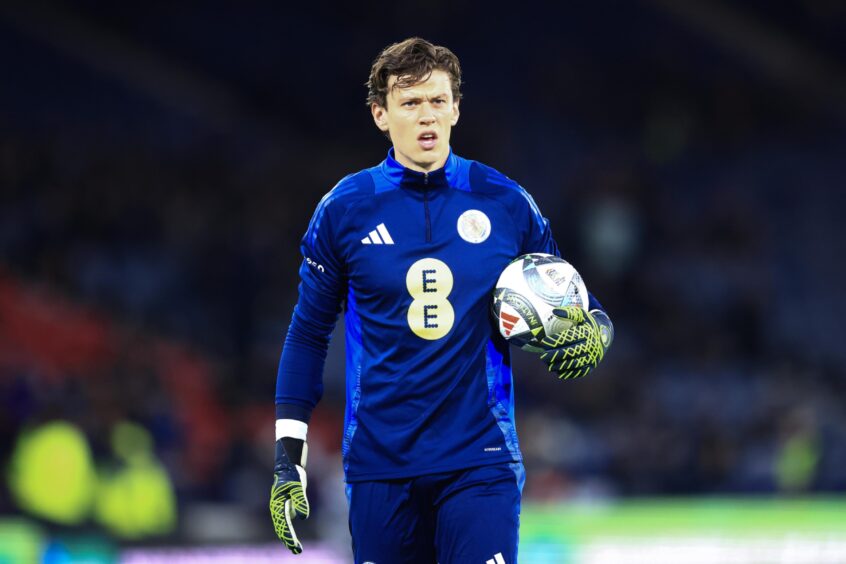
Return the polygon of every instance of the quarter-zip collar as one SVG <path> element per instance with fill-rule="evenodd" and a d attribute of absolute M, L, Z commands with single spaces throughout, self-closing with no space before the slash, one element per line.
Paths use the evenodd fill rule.
<path fill-rule="evenodd" d="M 392 147 L 388 152 L 387 158 L 381 164 L 381 171 L 390 183 L 396 187 L 411 188 L 422 190 L 455 185 L 459 170 L 459 159 L 455 156 L 450 148 L 449 154 L 445 164 L 442 168 L 426 173 L 415 171 L 407 168 L 398 162 L 394 156 L 394 150 Z"/>

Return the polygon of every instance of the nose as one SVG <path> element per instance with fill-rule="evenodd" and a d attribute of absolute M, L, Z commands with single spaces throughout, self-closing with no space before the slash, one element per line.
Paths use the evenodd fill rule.
<path fill-rule="evenodd" d="M 430 104 L 425 103 L 421 105 L 421 112 L 419 118 L 419 123 L 422 125 L 430 125 L 435 123 L 436 119 L 433 112 Z"/>

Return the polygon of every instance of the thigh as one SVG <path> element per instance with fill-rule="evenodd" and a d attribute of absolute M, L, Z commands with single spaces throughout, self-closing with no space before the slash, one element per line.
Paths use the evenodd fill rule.
<path fill-rule="evenodd" d="M 442 564 L 476 563 L 481 564 L 515 564 L 517 559 L 519 519 L 523 469 L 521 464 L 502 464 L 475 468 L 458 473 L 445 485 L 438 503 L 435 539 L 438 562 Z"/>
<path fill-rule="evenodd" d="M 377 564 L 435 564 L 433 517 L 428 516 L 426 509 L 414 493 L 413 480 L 396 480 L 354 483 L 348 484 L 349 520 L 355 564 L 362 564 L 370 562 Z"/>

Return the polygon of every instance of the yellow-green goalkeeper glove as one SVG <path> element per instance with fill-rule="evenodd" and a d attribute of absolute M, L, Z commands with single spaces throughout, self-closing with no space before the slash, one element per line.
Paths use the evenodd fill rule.
<path fill-rule="evenodd" d="M 276 440 L 276 459 L 274 469 L 274 482 L 271 490 L 270 505 L 270 511 L 275 531 L 277 535 L 294 554 L 300 554 L 303 548 L 293 527 L 293 520 L 297 518 L 302 519 L 308 518 L 310 510 L 308 500 L 306 496 L 307 479 L 305 469 L 305 465 L 307 454 L 307 444 L 303 440 L 287 437 Z"/>
<path fill-rule="evenodd" d="M 614 334 L 613 325 L 605 312 L 597 309 L 588 312 L 578 306 L 567 306 L 553 311 L 555 315 L 572 323 L 570 327 L 562 332 L 546 336 L 541 342 L 546 350 L 540 356 L 547 364 L 550 372 L 555 372 L 560 379 L 573 379 L 585 376 L 600 363 L 612 342 Z"/>

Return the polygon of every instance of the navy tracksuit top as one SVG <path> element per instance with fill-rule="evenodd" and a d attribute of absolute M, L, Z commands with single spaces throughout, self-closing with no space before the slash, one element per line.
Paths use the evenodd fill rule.
<path fill-rule="evenodd" d="M 393 158 L 393 149 L 381 164 L 343 178 L 319 203 L 301 245 L 303 256 L 299 297 L 283 349 L 277 380 L 277 417 L 307 420 L 322 394 L 322 371 L 329 339 L 343 305 L 346 340 L 346 404 L 343 443 L 344 468 L 348 482 L 411 477 L 521 459 L 514 422 L 514 396 L 508 346 L 491 319 L 492 292 L 499 274 L 512 259 L 529 252 L 559 253 L 547 222 L 528 193 L 517 183 L 488 166 L 450 153 L 444 168 L 424 174 L 405 168 Z"/>

